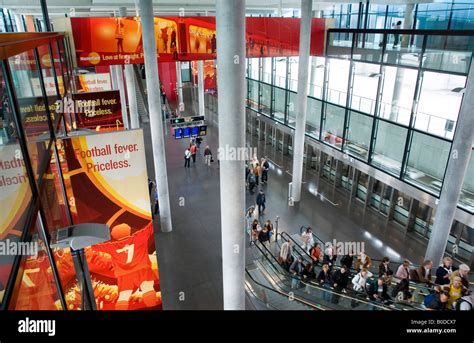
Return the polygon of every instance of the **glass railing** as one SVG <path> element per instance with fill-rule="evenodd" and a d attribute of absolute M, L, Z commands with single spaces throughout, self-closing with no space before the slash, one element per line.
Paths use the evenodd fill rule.
<path fill-rule="evenodd" d="M 296 296 L 318 305 L 327 310 L 401 310 L 395 306 L 370 300 L 366 294 L 358 292 L 348 289 L 343 292 L 339 292 L 329 287 L 325 287 L 320 285 L 313 280 L 305 280 L 300 276 L 292 274 L 281 266 L 279 264 L 274 254 L 263 244 L 257 243 L 252 250 L 257 265 L 263 272 L 269 280 L 271 284 L 288 292 L 291 292 Z"/>

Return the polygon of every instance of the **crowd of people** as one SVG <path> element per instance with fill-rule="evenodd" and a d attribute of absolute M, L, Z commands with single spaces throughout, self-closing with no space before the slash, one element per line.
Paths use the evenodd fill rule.
<path fill-rule="evenodd" d="M 470 269 L 466 264 L 461 264 L 458 268 L 454 268 L 453 261 L 450 257 L 445 257 L 441 265 L 435 269 L 431 260 L 424 261 L 421 266 L 412 269 L 410 261 L 406 260 L 398 266 L 394 274 L 389 257 L 384 257 L 378 265 L 373 266 L 373 261 L 363 250 L 357 255 L 352 252 L 342 256 L 337 256 L 335 247 L 328 243 L 322 247 L 320 242 L 315 242 L 311 228 L 307 226 L 301 235 L 301 248 L 305 250 L 310 258 L 303 258 L 302 254 L 294 254 L 294 243 L 292 239 L 288 239 L 281 245 L 277 262 L 293 276 L 291 284 L 291 288 L 299 288 L 302 281 L 305 285 L 304 291 L 310 294 L 310 281 L 324 288 L 329 288 L 334 292 L 323 292 L 323 298 L 332 297 L 332 302 L 338 302 L 339 297 L 334 293 L 350 293 L 384 305 L 392 306 L 396 303 L 417 305 L 428 310 L 472 310 L 474 297 L 471 292 L 468 276 Z"/>
<path fill-rule="evenodd" d="M 271 220 L 266 220 L 262 226 L 260 222 L 259 217 L 257 210 L 255 206 L 251 206 L 247 211 L 246 216 L 246 230 L 249 237 L 250 245 L 257 241 L 269 248 L 270 242 L 274 236 L 274 229 L 273 224 Z"/>
<path fill-rule="evenodd" d="M 260 185 L 268 184 L 268 174 L 270 166 L 268 161 L 262 157 L 260 161 L 256 155 L 251 160 L 247 162 L 245 167 L 246 169 L 245 176 L 246 182 L 246 186 L 251 194 L 254 194 L 254 189 Z"/>

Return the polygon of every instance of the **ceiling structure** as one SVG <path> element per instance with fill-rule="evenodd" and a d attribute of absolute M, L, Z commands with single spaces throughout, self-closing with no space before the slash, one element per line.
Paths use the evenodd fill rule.
<path fill-rule="evenodd" d="M 113 16 L 118 13 L 119 7 L 126 7 L 131 16 L 136 13 L 135 0 L 46 0 L 47 2 L 49 15 L 52 17 L 57 16 Z M 188 16 L 203 15 L 215 15 L 215 0 L 154 0 L 154 9 L 156 15 L 183 15 Z M 289 16 L 298 15 L 300 6 L 300 0 L 246 0 L 247 15 L 268 15 Z M 0 8 L 6 8 L 18 14 L 41 16 L 40 2 L 37 0 L 0 0 Z M 315 0 L 313 3 L 313 10 L 323 10 L 331 8 L 333 4 L 350 3 L 355 3 L 359 0 Z M 371 0 L 370 3 L 389 4 L 399 4 L 429 2 L 434 1 L 420 0 Z"/>

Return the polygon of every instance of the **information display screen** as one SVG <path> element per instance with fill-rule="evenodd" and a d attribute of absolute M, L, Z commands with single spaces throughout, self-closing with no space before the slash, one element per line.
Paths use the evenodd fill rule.
<path fill-rule="evenodd" d="M 183 136 L 183 129 L 181 128 L 178 128 L 174 129 L 175 140 L 176 139 L 181 139 Z"/>
<path fill-rule="evenodd" d="M 188 127 L 183 129 L 183 133 L 182 137 L 185 138 L 189 138 L 191 133 L 191 128 Z"/>
<path fill-rule="evenodd" d="M 191 136 L 193 137 L 197 137 L 199 135 L 200 127 L 192 127 L 191 130 Z"/>

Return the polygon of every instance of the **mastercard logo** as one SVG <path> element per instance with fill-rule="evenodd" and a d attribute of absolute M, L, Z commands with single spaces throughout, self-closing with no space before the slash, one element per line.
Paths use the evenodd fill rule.
<path fill-rule="evenodd" d="M 94 65 L 99 63 L 101 59 L 99 54 L 95 52 L 90 52 L 87 57 L 88 62 Z"/>
<path fill-rule="evenodd" d="M 43 64 L 46 67 L 50 68 L 51 66 L 51 58 L 49 54 L 46 54 L 41 57 L 42 66 Z"/>

